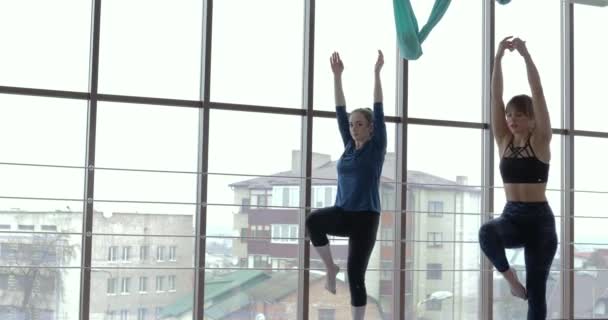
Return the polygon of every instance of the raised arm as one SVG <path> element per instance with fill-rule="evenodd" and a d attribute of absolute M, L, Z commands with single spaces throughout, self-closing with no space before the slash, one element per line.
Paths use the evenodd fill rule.
<path fill-rule="evenodd" d="M 524 41 L 516 37 L 513 41 L 513 46 L 521 55 L 524 59 L 526 66 L 528 80 L 532 95 L 533 107 L 535 121 L 536 127 L 534 133 L 536 137 L 547 143 L 550 142 L 552 135 L 550 118 L 540 79 L 539 73 L 528 51 Z"/>
<path fill-rule="evenodd" d="M 501 146 L 501 142 L 503 142 L 505 137 L 509 134 L 508 126 L 505 117 L 505 105 L 503 99 L 503 92 L 504 90 L 502 68 L 502 59 L 506 49 L 513 50 L 511 40 L 510 42 L 510 36 L 505 38 L 499 43 L 494 62 L 491 87 L 492 128 L 495 139 L 498 145 Z"/>
<path fill-rule="evenodd" d="M 386 149 L 387 141 L 387 136 L 386 127 L 384 119 L 383 104 L 383 98 L 380 74 L 380 72 L 383 66 L 384 62 L 383 54 L 381 50 L 378 50 L 378 57 L 374 69 L 374 101 L 373 110 L 374 114 L 373 121 L 374 132 L 373 135 L 373 139 L 382 149 Z"/>
<path fill-rule="evenodd" d="M 382 87 L 381 85 L 380 72 L 383 66 L 384 62 L 383 54 L 381 50 L 378 50 L 378 55 L 376 63 L 374 69 L 374 103 L 382 103 L 383 101 Z"/>
<path fill-rule="evenodd" d="M 342 73 L 344 69 L 343 61 L 342 62 L 338 53 L 334 52 L 330 58 L 330 63 L 331 67 L 334 77 L 334 90 L 336 109 L 336 115 L 338 123 L 340 133 L 345 147 L 350 140 L 351 140 L 349 127 L 349 123 L 348 116 L 346 112 L 346 104 L 343 90 L 342 81 Z"/>

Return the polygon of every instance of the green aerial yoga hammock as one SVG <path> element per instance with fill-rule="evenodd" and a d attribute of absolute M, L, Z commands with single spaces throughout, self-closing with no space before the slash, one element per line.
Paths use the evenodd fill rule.
<path fill-rule="evenodd" d="M 400 56 L 405 59 L 412 60 L 419 58 L 422 54 L 421 44 L 443 16 L 449 6 L 451 0 L 436 0 L 428 20 L 421 30 L 418 29 L 418 24 L 411 5 L 410 0 L 393 0 L 394 13 L 398 40 L 398 44 L 400 49 Z M 424 2 L 429 0 L 420 0 Z"/>
<path fill-rule="evenodd" d="M 418 24 L 411 5 L 410 0 L 393 0 L 393 4 L 396 27 L 398 40 L 398 44 L 400 49 L 400 56 L 405 59 L 412 60 L 419 58 L 422 54 L 422 50 L 421 45 L 424 41 L 430 32 L 442 18 L 450 4 L 451 0 L 436 0 L 428 20 L 421 30 L 418 29 Z M 495 0 L 499 3 L 503 5 L 507 4 L 512 0 Z"/>

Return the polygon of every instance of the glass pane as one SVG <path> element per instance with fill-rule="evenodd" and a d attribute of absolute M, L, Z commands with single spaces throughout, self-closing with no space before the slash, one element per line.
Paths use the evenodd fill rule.
<path fill-rule="evenodd" d="M 339 273 L 336 279 L 336 294 L 334 295 L 328 292 L 325 288 L 325 271 L 311 271 L 309 280 L 310 292 L 309 314 L 311 319 L 332 319 L 324 315 L 334 313 L 334 319 L 351 319 L 351 299 L 348 283 L 346 279 L 346 269 L 342 269 Z M 367 294 L 367 305 L 365 313 L 365 319 L 379 320 L 392 318 L 393 287 L 393 274 L 387 264 L 385 268 L 374 268 L 368 267 L 365 277 L 365 283 Z"/>
<path fill-rule="evenodd" d="M 576 5 L 574 9 L 574 38 L 576 42 L 574 49 L 574 80 L 575 128 L 581 130 L 607 131 L 605 120 L 606 111 L 600 106 L 604 106 L 608 103 L 608 99 L 604 94 L 606 89 L 604 81 L 598 81 L 595 75 L 602 75 L 608 73 L 608 63 L 605 58 L 608 54 L 608 44 L 604 41 L 598 41 L 594 36 L 598 30 L 605 30 L 608 26 L 608 12 L 597 7 L 582 5 Z"/>
<path fill-rule="evenodd" d="M 208 264 L 209 268 L 224 268 L 233 267 L 263 270 L 283 270 L 297 267 L 298 249 L 300 245 L 299 215 L 302 214 L 300 201 L 299 186 L 302 181 L 299 162 L 300 130 L 302 117 L 296 116 L 275 115 L 212 110 L 210 116 L 210 130 L 209 153 L 214 155 L 209 160 L 208 198 L 207 215 L 207 227 L 208 243 L 213 242 L 219 251 L 214 253 L 209 247 L 207 253 L 214 261 L 212 266 Z M 222 273 L 227 270 L 215 270 Z M 237 127 L 239 134 L 234 134 Z"/>
<path fill-rule="evenodd" d="M 213 6 L 213 25 L 211 81 L 211 100 L 221 102 L 301 108 L 302 103 L 302 85 L 304 6 L 301 1 L 267 0 L 260 1 L 232 0 L 232 1 L 216 1 Z"/>
<path fill-rule="evenodd" d="M 407 239 L 417 241 L 408 244 L 406 255 L 406 268 L 416 272 L 408 272 L 409 277 L 406 281 L 406 315 L 412 318 L 468 319 L 477 317 L 477 304 L 476 291 L 479 285 L 479 264 L 480 250 L 476 240 L 479 227 L 481 203 L 481 143 L 480 130 L 441 127 L 410 125 L 408 131 L 408 181 L 409 185 L 407 199 Z"/>
<path fill-rule="evenodd" d="M 519 37 L 526 42 L 527 47 L 540 74 L 542 84 L 550 115 L 552 127 L 556 128 L 561 127 L 561 99 L 561 59 L 559 54 L 561 45 L 560 34 L 561 1 L 539 0 L 537 1 L 514 1 L 506 5 L 496 5 L 496 46 L 505 36 L 512 36 Z M 531 93 L 528 82 L 525 64 L 521 56 L 515 51 L 511 52 L 507 51 L 503 59 L 504 93 L 503 98 L 506 104 L 512 96 L 524 93 L 530 95 Z M 543 17 L 542 24 L 538 21 L 538 12 L 542 12 Z M 595 47 L 589 51 L 596 51 Z M 577 37 L 577 48 L 579 43 Z"/>
<path fill-rule="evenodd" d="M 0 199 L 0 232 L 16 231 L 29 231 L 57 233 L 78 233 L 82 231 L 82 214 L 83 202 L 79 201 L 53 200 L 6 199 Z"/>
<path fill-rule="evenodd" d="M 212 110 L 210 116 L 210 126 L 209 153 L 214 155 L 209 160 L 209 171 L 215 173 L 249 174 L 258 175 L 284 175 L 296 171 L 300 165 L 295 161 L 298 157 L 300 147 L 301 117 L 295 116 Z M 229 190 L 226 185 L 222 185 L 218 190 Z M 210 190 L 215 189 L 210 185 Z M 237 176 L 236 181 L 241 179 Z"/>
<path fill-rule="evenodd" d="M 0 165 L 0 177 L 2 177 L 0 184 L 0 195 L 6 197 L 51 198 L 67 200 L 77 200 L 82 198 L 84 182 L 84 169 L 48 167 L 37 167 L 17 165 Z M 35 203 L 32 199 L 31 204 Z"/>
<path fill-rule="evenodd" d="M 481 182 L 481 130 L 415 125 L 410 125 L 408 131 L 408 165 L 410 169 L 409 175 L 411 175 L 409 183 L 415 185 L 411 187 L 427 187 L 445 185 L 449 188 L 462 188 L 462 186 L 479 186 Z M 480 191 L 469 187 L 470 191 L 479 195 Z M 471 213 L 480 211 L 467 211 Z"/>
<path fill-rule="evenodd" d="M 0 140 L 0 162 L 8 162 L 61 165 L 83 166 L 85 150 L 87 105 L 86 101 L 0 94 L 0 136 L 5 137 Z"/>
<path fill-rule="evenodd" d="M 428 269 L 430 270 L 412 271 L 406 271 L 406 291 L 405 316 L 402 320 L 411 319 L 445 319 L 449 320 L 464 319 L 477 319 L 480 301 L 478 293 L 480 275 L 480 271 L 459 271 L 445 270 L 438 273 L 436 269 Z M 429 273 L 441 276 L 434 279 L 429 279 Z"/>
<path fill-rule="evenodd" d="M 599 170 L 608 162 L 608 154 L 601 152 L 597 150 L 607 150 L 604 148 L 608 147 L 608 139 L 587 137 L 575 137 L 575 146 L 576 150 L 575 155 L 574 169 L 576 173 L 575 178 L 575 189 L 581 191 L 608 191 L 606 180 L 608 180 L 608 172 L 604 170 Z M 587 213 L 597 211 L 598 207 L 587 207 L 583 210 Z M 587 215 L 580 211 L 579 214 Z"/>
<path fill-rule="evenodd" d="M 181 214 L 192 217 L 195 211 L 193 205 L 196 201 L 196 194 L 198 138 L 198 110 L 182 108 L 134 105 L 130 104 L 101 103 L 98 115 L 96 162 L 97 167 L 113 169 L 96 169 L 95 182 L 95 209 L 107 215 L 114 212 L 131 213 L 153 213 L 166 215 Z M 187 204 L 173 204 L 111 203 L 114 201 L 182 202 Z M 111 170 L 116 169 L 173 170 L 182 172 L 149 172 L 122 170 Z"/>
<path fill-rule="evenodd" d="M 93 268 L 91 272 L 91 289 L 90 319 L 192 319 L 193 285 L 194 271 L 189 269 L 115 269 Z"/>
<path fill-rule="evenodd" d="M 481 118 L 482 62 L 481 36 L 482 16 L 482 5 L 476 1 L 460 1 L 452 2 L 449 9 L 439 23 L 432 31 L 422 46 L 423 54 L 419 59 L 409 63 L 409 117 L 479 122 Z M 429 16 L 434 1 L 412 1 L 420 27 L 424 24 Z M 458 39 L 458 49 L 455 49 L 453 39 Z"/>
<path fill-rule="evenodd" d="M 103 1 L 101 10 L 99 91 L 103 93 L 197 100 L 200 96 L 200 56 L 202 21 L 202 0 L 177 1 L 148 1 L 140 0 L 122 1 L 110 0 Z"/>
<path fill-rule="evenodd" d="M 607 265 L 605 259 L 608 249 L 608 245 L 585 245 L 577 244 L 575 248 L 574 265 L 575 263 L 574 280 L 574 319 L 594 319 L 605 318 L 608 314 L 606 300 L 604 296 L 608 286 L 606 279 L 608 275 L 606 271 Z M 575 219 L 583 229 L 582 224 L 588 225 L 592 223 L 598 223 L 605 226 L 606 222 L 600 221 L 594 219 L 588 223 L 581 223 L 583 219 Z M 604 236 L 604 243 L 606 243 L 606 237 Z"/>
<path fill-rule="evenodd" d="M 0 315 L 4 319 L 70 319 L 79 312 L 80 290 L 80 269 L 49 268 L 21 267 L 14 267 L 8 268 L 0 267 L 0 288 L 3 292 L 3 303 L 0 307 Z M 24 299 L 24 296 L 29 296 L 29 299 Z"/>
<path fill-rule="evenodd" d="M 574 215 L 581 218 L 575 219 L 575 268 L 582 268 L 580 272 L 575 273 L 575 289 L 584 291 L 583 296 L 587 295 L 595 285 L 590 285 L 584 276 L 589 274 L 588 269 L 592 274 L 594 269 L 603 268 L 595 256 L 601 256 L 606 249 L 602 246 L 608 242 L 605 231 L 606 219 L 606 213 L 598 208 L 604 208 L 608 194 L 608 190 L 604 182 L 608 176 L 602 171 L 597 169 L 604 165 L 607 158 L 603 153 L 599 152 L 606 143 L 605 139 L 584 137 L 575 137 L 575 144 L 576 149 L 575 158 L 575 189 L 580 191 L 575 192 Z M 582 317 L 594 317 L 595 308 L 580 309 L 576 315 Z M 600 298 L 594 297 L 593 302 L 575 299 L 575 307 L 585 304 L 588 308 L 589 303 L 601 303 Z M 600 279 L 596 278 L 594 282 L 606 287 Z M 604 273 L 595 273 L 593 277 L 601 277 Z M 603 314 L 599 308 L 596 314 Z"/>
<path fill-rule="evenodd" d="M 216 205 L 207 205 L 207 229 L 206 233 L 207 245 L 206 268 L 238 268 L 266 270 L 270 269 L 279 270 L 290 269 L 298 267 L 298 249 L 301 243 L 303 236 L 298 226 L 300 216 L 303 212 L 299 208 L 271 207 L 259 207 L 252 204 L 246 204 L 238 206 Z M 242 200 L 244 195 L 240 187 L 235 187 L 235 197 Z"/>
<path fill-rule="evenodd" d="M 194 234 L 194 222 L 196 211 L 196 205 L 141 203 L 115 202 L 95 202 L 94 207 L 94 218 L 93 233 L 112 234 L 147 235 L 184 235 L 188 236 Z"/>
<path fill-rule="evenodd" d="M 90 38 L 91 22 L 91 2 L 63 0 L 54 1 L 36 0 L 34 1 L 1 1 L 0 6 L 0 30 L 5 30 L 2 34 L 3 48 L 0 53 L 0 85 L 76 91 L 88 91 Z"/>
<path fill-rule="evenodd" d="M 17 319 L 34 319 L 45 316 L 50 317 L 45 319 L 58 319 L 78 311 L 80 272 L 78 268 L 81 258 L 80 253 L 81 237 L 77 235 L 71 235 L 63 233 L 73 218 L 80 221 L 80 214 L 20 211 L 12 212 L 1 211 L 0 216 L 0 289 L 3 293 L 3 301 L 0 313 L 3 319 L 12 314 L 16 315 Z"/>
<path fill-rule="evenodd" d="M 157 172 L 144 172 L 122 171 L 96 169 L 95 174 L 95 199 L 106 202 L 119 201 L 181 202 L 187 204 L 194 204 L 196 200 L 196 174 L 161 173 Z M 135 208 L 127 203 L 118 205 L 124 208 Z M 103 204 L 103 210 L 108 210 L 109 204 Z M 111 210 L 120 210 L 118 207 Z"/>
<path fill-rule="evenodd" d="M 608 235 L 605 231 L 608 226 L 608 217 L 605 216 L 600 218 L 595 218 L 579 217 L 574 219 L 575 225 L 575 242 L 581 245 L 586 244 L 590 245 L 592 247 L 581 247 L 584 249 L 592 249 L 596 246 L 603 250 L 603 245 L 608 245 Z M 605 201 L 608 197 L 604 197 Z"/>
<path fill-rule="evenodd" d="M 237 270 L 214 275 L 206 271 L 205 300 L 205 314 L 212 315 L 219 319 L 226 318 L 238 320 L 261 319 L 288 319 L 296 314 L 297 306 L 297 297 L 298 271 L 292 271 L 267 273 L 254 270 Z M 263 304 L 264 308 L 258 308 Z"/>
<path fill-rule="evenodd" d="M 195 172 L 197 168 L 198 146 L 198 123 L 199 111 L 195 109 L 185 108 L 102 102 L 98 107 L 96 146 L 96 167 L 123 168 L 157 170 L 167 170 Z"/>
<path fill-rule="evenodd" d="M 315 109 L 333 111 L 335 107 L 333 77 L 329 61 L 331 54 L 335 51 L 339 52 L 345 67 L 343 74 L 343 86 L 347 104 L 350 108 L 371 107 L 373 102 L 373 95 L 374 67 L 377 57 L 377 50 L 383 50 L 385 64 L 382 73 L 382 82 L 385 110 L 386 115 L 394 115 L 396 107 L 395 97 L 397 56 L 395 27 L 391 1 L 357 1 L 339 0 L 337 1 L 317 1 L 315 9 L 315 40 L 314 95 Z"/>

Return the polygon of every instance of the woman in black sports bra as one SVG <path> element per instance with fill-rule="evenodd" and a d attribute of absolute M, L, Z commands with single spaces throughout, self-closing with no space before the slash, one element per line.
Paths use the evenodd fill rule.
<path fill-rule="evenodd" d="M 501 216 L 486 223 L 479 229 L 479 238 L 481 249 L 510 285 L 512 294 L 528 301 L 527 320 L 545 319 L 547 314 L 546 299 L 546 284 L 551 266 L 557 247 L 557 238 L 554 215 L 546 200 L 545 193 L 549 170 L 551 130 L 550 119 L 538 72 L 523 41 L 518 38 L 507 37 L 500 42 L 495 58 L 492 79 L 492 129 L 501 156 L 500 171 L 504 184 L 507 201 Z M 505 107 L 503 100 L 502 57 L 507 49 L 511 51 L 517 51 L 524 59 L 532 95 L 519 95 L 512 98 Z M 510 267 L 505 254 L 505 248 L 521 248 L 525 250 L 526 280 L 525 288 L 520 282 L 515 271 Z"/>

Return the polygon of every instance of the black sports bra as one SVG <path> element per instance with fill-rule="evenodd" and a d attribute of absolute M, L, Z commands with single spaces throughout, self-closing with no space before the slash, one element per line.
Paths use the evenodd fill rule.
<path fill-rule="evenodd" d="M 499 169 L 504 183 L 546 183 L 548 180 L 549 164 L 543 162 L 537 158 L 530 143 L 530 138 L 529 136 L 525 146 L 521 147 L 515 147 L 513 144 L 513 137 L 504 152 L 503 156 L 500 161 Z"/>

